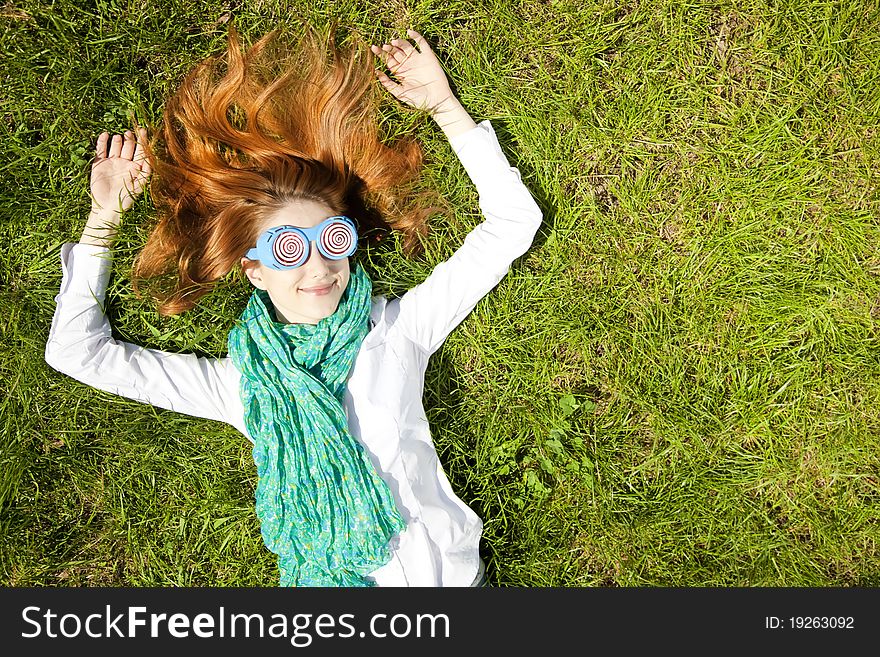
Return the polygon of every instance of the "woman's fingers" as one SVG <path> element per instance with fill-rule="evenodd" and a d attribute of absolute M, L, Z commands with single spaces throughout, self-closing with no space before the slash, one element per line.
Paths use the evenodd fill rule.
<path fill-rule="evenodd" d="M 381 47 L 371 45 L 371 51 L 382 60 L 389 69 L 393 69 L 402 64 L 410 57 L 418 53 L 415 47 L 408 41 L 404 39 L 392 39 L 390 43 L 383 44 Z"/>
<path fill-rule="evenodd" d="M 111 137 L 106 131 L 101 133 L 98 137 L 96 145 L 96 161 L 113 157 L 125 158 L 134 161 L 139 161 L 149 166 L 146 157 L 145 150 L 142 145 L 147 139 L 147 132 L 145 128 L 138 128 L 137 137 L 132 130 L 126 130 L 124 135 L 115 134 Z"/>
<path fill-rule="evenodd" d="M 131 160 L 134 154 L 136 145 L 136 140 L 132 131 L 126 130 L 124 134 L 124 141 L 120 153 L 120 157 Z"/>
<path fill-rule="evenodd" d="M 422 35 L 416 31 L 412 29 L 408 29 L 407 33 L 415 42 L 421 52 L 425 52 L 425 49 L 430 49 L 426 41 Z"/>
<path fill-rule="evenodd" d="M 404 52 L 399 46 L 392 45 L 393 41 L 390 43 L 383 44 L 382 48 L 389 56 L 401 61 L 407 57 Z"/>
<path fill-rule="evenodd" d="M 136 144 L 133 155 L 133 161 L 143 161 L 145 157 L 144 149 L 142 145 L 146 135 L 144 129 L 138 129 L 138 137 L 136 141 Z"/>
<path fill-rule="evenodd" d="M 377 69 L 375 71 L 378 79 L 381 84 L 391 93 L 396 96 L 399 85 L 395 82 L 390 79 L 385 73 Z"/>
<path fill-rule="evenodd" d="M 404 57 L 409 56 L 414 50 L 415 52 L 415 47 L 407 40 L 403 39 L 392 39 L 390 43 L 393 47 L 400 51 Z"/>
<path fill-rule="evenodd" d="M 372 52 L 387 66 L 389 65 L 388 58 L 389 60 L 389 53 L 385 51 L 381 48 L 372 44 L 370 47 Z"/>
<path fill-rule="evenodd" d="M 121 135 L 115 134 L 110 141 L 110 145 L 108 153 L 108 157 L 119 157 L 121 150 L 123 141 Z"/>
<path fill-rule="evenodd" d="M 145 176 L 149 176 L 151 172 L 151 169 L 149 161 L 146 157 L 145 150 L 143 146 L 147 139 L 147 133 L 145 128 L 138 128 L 138 137 L 133 159 L 136 162 L 141 162 L 141 173 Z"/>
<path fill-rule="evenodd" d="M 385 43 L 381 48 L 381 57 L 388 68 L 393 73 L 395 68 L 400 65 L 404 58 L 403 52 Z"/>
<path fill-rule="evenodd" d="M 370 45 L 370 49 L 376 56 L 380 58 L 392 74 L 412 57 L 418 57 L 426 53 L 429 57 L 433 55 L 429 45 L 423 36 L 415 30 L 408 29 L 407 34 L 417 45 L 412 44 L 408 39 L 396 38 L 381 46 Z"/>
<path fill-rule="evenodd" d="M 371 46 L 371 50 L 383 63 L 387 68 L 393 72 L 398 65 L 397 60 L 389 53 L 376 46 Z"/>
<path fill-rule="evenodd" d="M 109 136 L 107 132 L 102 132 L 98 137 L 96 147 L 96 162 L 107 157 L 107 144 Z"/>

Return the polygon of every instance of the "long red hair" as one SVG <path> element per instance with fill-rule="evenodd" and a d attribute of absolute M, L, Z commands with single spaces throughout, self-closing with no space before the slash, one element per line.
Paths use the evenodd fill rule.
<path fill-rule="evenodd" d="M 303 38 L 293 47 L 278 45 L 279 28 L 263 36 L 242 54 L 236 29 L 230 24 L 226 51 L 197 64 L 166 103 L 162 123 L 144 149 L 152 164 L 151 194 L 159 220 L 134 264 L 133 283 L 138 295 L 145 290 L 157 300 L 159 313 L 170 316 L 191 309 L 216 281 L 231 271 L 255 241 L 268 218 L 288 203 L 301 198 L 324 202 L 337 214 L 346 214 L 357 222 L 359 234 L 378 236 L 389 228 L 400 232 L 406 257 L 418 254 L 428 229 L 427 217 L 441 207 L 417 207 L 414 202 L 430 197 L 442 203 L 438 196 L 412 193 L 422 165 L 422 148 L 412 137 L 403 137 L 388 145 L 379 140 L 378 109 L 382 91 L 375 80 L 373 54 L 358 40 L 344 52 L 336 44 L 336 24 L 332 22 L 324 36 L 306 24 Z"/>

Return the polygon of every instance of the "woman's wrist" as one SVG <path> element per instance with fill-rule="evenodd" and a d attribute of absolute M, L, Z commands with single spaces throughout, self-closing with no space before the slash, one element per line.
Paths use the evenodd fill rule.
<path fill-rule="evenodd" d="M 435 107 L 432 113 L 432 117 L 448 138 L 462 134 L 476 127 L 476 124 L 455 96 L 449 96 Z"/>
<path fill-rule="evenodd" d="M 100 210 L 93 207 L 90 213 L 81 237 L 78 243 L 109 247 L 116 234 L 121 215 L 114 211 Z"/>

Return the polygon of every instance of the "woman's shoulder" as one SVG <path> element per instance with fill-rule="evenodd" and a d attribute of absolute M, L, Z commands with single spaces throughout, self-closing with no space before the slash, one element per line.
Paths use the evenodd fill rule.
<path fill-rule="evenodd" d="M 400 312 L 400 298 L 388 298 L 384 296 L 374 296 L 371 301 L 370 322 L 370 330 L 365 339 L 364 347 L 368 350 L 397 340 L 401 338 L 399 328 L 398 320 Z"/>
<path fill-rule="evenodd" d="M 371 296 L 370 323 L 372 329 L 383 323 L 385 313 L 388 306 L 388 301 L 386 297 L 382 295 Z"/>

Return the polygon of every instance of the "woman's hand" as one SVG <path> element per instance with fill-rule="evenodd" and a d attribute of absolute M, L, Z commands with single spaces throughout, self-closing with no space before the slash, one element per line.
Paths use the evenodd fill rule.
<path fill-rule="evenodd" d="M 122 212 L 132 207 L 135 199 L 142 193 L 151 172 L 150 164 L 146 158 L 142 143 L 146 141 L 147 135 L 145 128 L 138 128 L 139 137 L 136 141 L 133 131 L 126 131 L 124 136 L 116 134 L 110 140 L 108 132 L 103 132 L 99 135 L 96 147 L 96 157 L 92 164 L 90 187 L 92 202 L 92 212 L 103 215 L 109 219 L 116 214 L 117 224 Z"/>
<path fill-rule="evenodd" d="M 142 145 L 148 139 L 145 128 L 139 128 L 137 141 L 132 131 L 126 131 L 124 136 L 114 135 L 111 140 L 107 131 L 99 135 L 96 147 L 96 156 L 91 169 L 90 189 L 92 200 L 92 208 L 79 243 L 109 247 L 121 220 L 122 213 L 132 206 L 137 196 L 141 194 L 151 173 L 151 167 Z"/>
<path fill-rule="evenodd" d="M 383 86 L 393 95 L 401 101 L 417 109 L 429 111 L 432 115 L 447 104 L 456 100 L 452 93 L 446 76 L 438 60 L 425 39 L 416 31 L 409 29 L 406 33 L 417 43 L 418 49 L 405 39 L 392 39 L 390 44 L 384 44 L 381 48 L 371 44 L 371 51 L 384 62 L 393 76 L 397 78 L 397 83 L 382 71 L 376 68 L 375 74 Z"/>

